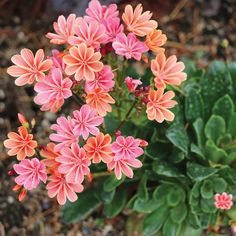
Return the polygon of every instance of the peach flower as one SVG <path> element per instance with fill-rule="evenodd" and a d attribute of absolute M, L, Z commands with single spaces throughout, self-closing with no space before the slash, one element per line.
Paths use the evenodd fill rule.
<path fill-rule="evenodd" d="M 64 56 L 63 59 L 66 65 L 67 65 L 65 70 L 66 74 L 71 75 L 75 74 L 75 78 L 78 82 L 79 81 L 83 79 L 86 80 L 91 81 L 95 79 L 95 73 L 101 71 L 103 67 L 103 63 L 99 61 L 101 59 L 101 55 L 100 52 L 94 52 L 94 49 L 91 47 L 87 47 L 86 43 L 82 43 L 78 45 L 78 47 L 74 46 L 70 48 L 69 53 L 69 54 Z"/>
<path fill-rule="evenodd" d="M 162 46 L 166 43 L 167 39 L 166 35 L 161 32 L 163 31 L 155 29 L 153 30 L 147 34 L 145 42 L 149 49 L 154 52 L 156 53 L 160 53 L 165 51 L 165 49 L 160 47 Z"/>
<path fill-rule="evenodd" d="M 175 95 L 173 91 L 169 91 L 165 93 L 164 94 L 164 89 L 160 88 L 162 89 L 155 90 L 151 90 L 148 97 L 149 101 L 147 104 L 147 108 L 146 112 L 149 120 L 155 120 L 160 123 L 161 123 L 165 120 L 169 121 L 173 121 L 174 117 L 174 114 L 170 111 L 167 109 L 172 108 L 178 103 L 176 101 L 172 100 L 171 100 Z"/>
<path fill-rule="evenodd" d="M 40 155 L 46 159 L 41 160 L 43 161 L 41 162 L 44 163 L 50 172 L 54 173 L 56 171 L 57 173 L 57 169 L 60 163 L 59 163 L 54 159 L 59 156 L 59 152 L 56 152 L 54 149 L 56 145 L 54 143 L 50 142 L 51 143 L 48 143 L 46 147 L 43 147 L 40 151 Z"/>
<path fill-rule="evenodd" d="M 112 108 L 110 104 L 114 104 L 115 102 L 115 101 L 108 93 L 103 91 L 101 88 L 98 88 L 93 91 L 88 93 L 86 97 L 86 102 L 90 107 L 95 108 L 99 115 L 104 117 L 105 115 L 106 117 L 107 112 L 111 112 L 112 110 Z"/>
<path fill-rule="evenodd" d="M 161 87 L 165 88 L 166 84 L 176 85 L 180 85 L 187 77 L 186 73 L 184 72 L 183 71 L 185 67 L 183 62 L 177 62 L 177 59 L 175 55 L 173 55 L 167 58 L 166 57 L 164 53 L 161 53 L 156 56 L 156 58 L 151 61 L 151 69 L 153 73 L 155 76 L 155 84 L 156 88 L 160 88 Z"/>
<path fill-rule="evenodd" d="M 9 156 L 13 156 L 17 155 L 17 159 L 20 160 L 26 159 L 25 158 L 26 156 L 29 157 L 33 156 L 35 153 L 35 148 L 37 147 L 37 143 L 34 139 L 33 141 L 33 135 L 28 133 L 27 129 L 23 126 L 20 126 L 18 129 L 19 134 L 12 132 L 8 133 L 8 139 L 4 141 L 4 145 L 5 147 L 11 149 L 7 152 Z"/>
<path fill-rule="evenodd" d="M 122 16 L 122 18 L 127 27 L 127 30 L 131 32 L 132 32 L 138 36 L 144 36 L 154 29 L 157 28 L 158 23 L 154 20 L 150 20 L 152 16 L 152 12 L 151 14 L 150 11 L 145 11 L 147 12 L 142 13 L 143 9 L 142 4 L 138 4 L 134 10 L 133 9 L 131 5 L 127 5 L 125 8 L 125 10 Z"/>
<path fill-rule="evenodd" d="M 96 137 L 90 137 L 87 141 L 83 148 L 85 149 L 87 157 L 92 160 L 93 163 L 100 163 L 102 160 L 104 163 L 108 163 L 112 160 L 113 156 L 111 146 L 111 136 L 108 134 L 104 135 L 103 133 L 99 133 Z"/>

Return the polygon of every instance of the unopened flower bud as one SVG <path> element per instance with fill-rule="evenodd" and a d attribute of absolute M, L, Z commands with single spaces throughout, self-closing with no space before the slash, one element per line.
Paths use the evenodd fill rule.
<path fill-rule="evenodd" d="M 24 200 L 27 194 L 27 190 L 26 189 L 22 189 L 24 190 L 21 190 L 20 195 L 19 193 L 18 199 L 20 202 Z"/>

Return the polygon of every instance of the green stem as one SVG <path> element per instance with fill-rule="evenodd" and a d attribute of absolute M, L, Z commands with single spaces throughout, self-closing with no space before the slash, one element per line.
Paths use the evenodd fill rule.
<path fill-rule="evenodd" d="M 186 94 L 178 87 L 173 85 L 169 85 L 172 89 L 177 91 L 184 96 L 186 96 Z"/>
<path fill-rule="evenodd" d="M 94 173 L 92 174 L 93 178 L 98 178 L 103 176 L 107 176 L 111 175 L 111 173 L 107 171 L 105 172 Z"/>
<path fill-rule="evenodd" d="M 80 106 L 84 105 L 85 103 L 82 99 L 81 97 L 74 93 L 73 92 L 73 97 L 77 104 Z"/>
<path fill-rule="evenodd" d="M 121 128 L 128 119 L 132 111 L 137 103 L 137 100 L 135 100 L 130 108 L 127 112 L 124 119 L 121 121 L 116 130 L 117 132 L 120 128 L 121 130 Z"/>

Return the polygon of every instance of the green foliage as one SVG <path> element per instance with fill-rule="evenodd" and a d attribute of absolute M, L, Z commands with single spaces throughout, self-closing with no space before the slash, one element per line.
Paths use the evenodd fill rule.
<path fill-rule="evenodd" d="M 84 219 L 97 208 L 100 204 L 100 199 L 96 196 L 95 192 L 91 190 L 87 190 L 87 191 L 82 192 L 79 196 L 78 200 L 75 202 L 68 202 L 63 206 L 62 210 L 63 220 L 67 223 L 73 223 Z"/>
<path fill-rule="evenodd" d="M 173 110 L 176 116 L 173 123 L 158 124 L 154 122 L 143 122 L 143 116 L 139 120 L 134 117 L 132 121 L 126 123 L 122 130 L 125 134 L 135 135 L 148 141 L 149 145 L 141 159 L 144 167 L 135 171 L 133 179 L 124 178 L 117 180 L 114 175 L 103 177 L 98 185 L 96 180 L 92 188 L 78 195 L 78 200 L 74 203 L 67 203 L 63 210 L 63 219 L 69 223 L 78 221 L 83 219 L 100 205 L 105 217 L 113 217 L 120 213 L 126 207 L 141 215 L 141 222 L 144 234 L 148 236 L 154 235 L 169 236 L 200 236 L 209 226 L 216 223 L 219 213 L 214 205 L 214 193 L 231 192 L 235 195 L 236 179 L 236 82 L 236 62 L 226 65 L 222 62 L 216 61 L 205 71 L 196 68 L 193 62 L 189 61 L 185 64 L 189 79 L 181 86 L 183 93 L 176 92 L 176 98 L 178 105 Z M 231 210 L 220 213 L 226 225 L 230 220 L 236 220 L 236 207 Z M 117 126 L 117 118 L 107 116 L 105 120 L 105 128 L 110 131 L 114 131 Z M 149 70 L 143 77 L 151 76 Z"/>

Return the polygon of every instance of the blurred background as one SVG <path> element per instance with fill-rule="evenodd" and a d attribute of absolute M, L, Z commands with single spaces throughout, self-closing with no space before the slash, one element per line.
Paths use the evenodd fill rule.
<path fill-rule="evenodd" d="M 50 124 L 54 122 L 57 116 L 49 112 L 40 112 L 38 106 L 33 103 L 34 90 L 30 87 L 15 87 L 14 79 L 6 74 L 7 67 L 11 65 L 10 57 L 18 52 L 23 48 L 30 48 L 33 52 L 42 47 L 48 53 L 54 47 L 45 36 L 46 32 L 53 31 L 52 24 L 61 13 L 66 16 L 71 13 L 75 13 L 78 17 L 83 15 L 88 5 L 89 0 L 0 0 L 0 236 L 9 235 L 23 236 L 27 235 L 38 236 L 51 235 L 59 236 L 63 235 L 74 236 L 112 236 L 127 235 L 126 213 L 111 220 L 104 220 L 102 216 L 94 214 L 80 224 L 66 225 L 60 220 L 60 209 L 54 201 L 48 198 L 45 190 L 38 189 L 29 194 L 26 200 L 22 203 L 17 202 L 17 194 L 10 189 L 14 185 L 13 178 L 6 174 L 11 169 L 15 159 L 7 156 L 3 146 L 3 141 L 10 130 L 15 130 L 19 124 L 17 120 L 17 112 L 23 113 L 30 121 L 34 117 L 37 121 L 37 126 L 35 133 L 40 143 L 44 144 L 48 141 L 48 137 Z M 136 5 L 141 2 L 146 10 L 153 11 L 153 18 L 157 20 L 160 28 L 168 37 L 166 48 L 166 54 L 176 54 L 180 58 L 187 60 L 194 60 L 199 66 L 204 68 L 214 59 L 220 59 L 226 61 L 231 61 L 236 59 L 235 49 L 236 45 L 236 0 L 129 0 L 102 0 L 101 4 L 117 3 L 121 14 L 126 4 Z M 61 113 L 68 114 L 75 105 L 72 101 L 65 104 Z"/>

